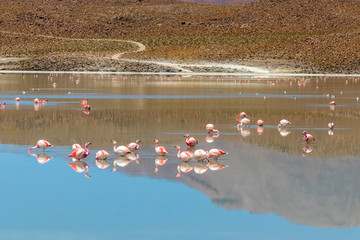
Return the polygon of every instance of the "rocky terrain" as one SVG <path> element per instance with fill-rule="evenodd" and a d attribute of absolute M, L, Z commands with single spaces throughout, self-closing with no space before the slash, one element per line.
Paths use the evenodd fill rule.
<path fill-rule="evenodd" d="M 151 69 L 151 66 L 139 66 L 134 68 L 134 63 L 107 61 L 113 54 L 120 52 L 129 52 L 122 57 L 137 59 L 164 59 L 181 62 L 194 62 L 203 61 L 214 62 L 229 61 L 233 63 L 256 62 L 287 61 L 302 72 L 360 73 L 360 0 L 270 0 L 225 6 L 217 6 L 169 0 L 95 0 L 83 1 L 61 0 L 29 0 L 25 2 L 0 1 L 0 57 L 15 57 L 28 58 L 14 64 L 0 63 L 0 68 L 24 69 L 81 70 L 111 69 L 117 71 L 129 69 L 141 71 Z M 137 41 L 145 45 L 147 50 L 140 52 L 134 52 L 135 46 L 127 43 L 111 42 L 95 42 L 89 39 L 121 39 Z M 96 62 L 94 57 L 84 60 L 84 56 L 96 56 Z M 156 71 L 162 71 L 161 67 L 155 65 Z M 84 39 L 79 41 L 70 39 Z"/>

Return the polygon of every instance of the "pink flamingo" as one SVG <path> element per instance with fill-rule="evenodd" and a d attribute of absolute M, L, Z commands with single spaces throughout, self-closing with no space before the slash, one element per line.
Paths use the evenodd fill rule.
<path fill-rule="evenodd" d="M 131 151 L 125 146 L 117 146 L 117 142 L 114 140 L 112 140 L 110 141 L 114 143 L 114 148 L 113 148 L 115 153 L 121 156 L 123 156 L 129 153 L 131 153 Z"/>
<path fill-rule="evenodd" d="M 263 126 L 264 122 L 264 121 L 260 119 L 257 121 L 257 125 L 261 127 Z"/>
<path fill-rule="evenodd" d="M 19 102 L 20 100 L 19 96 L 18 98 L 17 96 L 15 99 L 16 102 Z"/>
<path fill-rule="evenodd" d="M 90 111 L 91 109 L 90 105 L 87 104 L 83 106 L 84 109 Z"/>
<path fill-rule="evenodd" d="M 336 102 L 334 101 L 332 101 L 328 104 L 331 105 L 336 105 Z"/>
<path fill-rule="evenodd" d="M 159 166 L 161 166 L 165 165 L 168 159 L 169 158 L 165 158 L 164 156 L 157 156 L 155 160 L 155 167 L 154 172 L 158 172 L 159 168 Z"/>
<path fill-rule="evenodd" d="M 253 120 L 246 117 L 245 117 L 240 120 L 238 120 L 240 125 L 243 126 L 247 126 L 251 124 Z"/>
<path fill-rule="evenodd" d="M 140 148 L 139 144 L 141 141 L 142 140 L 138 139 L 134 142 L 130 143 L 126 145 L 127 148 L 132 151 L 137 150 Z"/>
<path fill-rule="evenodd" d="M 196 138 L 192 137 L 189 136 L 189 134 L 185 134 L 184 137 L 186 137 L 186 140 L 185 141 L 188 146 L 192 147 L 196 145 L 197 143 L 198 145 L 198 140 Z"/>
<path fill-rule="evenodd" d="M 88 172 L 89 169 L 89 165 L 86 163 L 82 161 L 76 161 L 78 162 L 66 163 L 66 164 L 72 167 L 74 171 L 79 172 L 84 172 L 85 170 L 85 177 L 90 178 L 90 177 L 87 172 Z"/>
<path fill-rule="evenodd" d="M 32 147 L 31 146 L 28 150 L 29 154 L 32 148 L 33 149 L 39 148 L 43 149 L 43 151 L 49 147 L 50 147 L 54 146 L 49 142 L 45 140 L 38 140 L 36 146 Z"/>
<path fill-rule="evenodd" d="M 110 154 L 106 151 L 104 150 L 100 150 L 95 154 L 96 160 L 106 160 Z"/>
<path fill-rule="evenodd" d="M 155 152 L 158 154 L 156 155 L 163 156 L 166 154 L 168 154 L 167 149 L 166 151 L 165 147 L 161 146 L 157 146 L 159 145 L 159 140 L 155 139 L 154 140 L 156 144 L 155 147 Z"/>
<path fill-rule="evenodd" d="M 288 127 L 286 126 L 292 123 L 285 119 L 282 119 L 278 125 L 279 128 L 284 127 Z"/>
<path fill-rule="evenodd" d="M 80 104 L 85 105 L 89 104 L 88 103 L 88 98 L 84 99 L 86 100 L 80 100 Z"/>
<path fill-rule="evenodd" d="M 206 130 L 207 128 L 208 133 L 217 132 L 215 133 L 219 134 L 219 130 L 215 129 L 214 130 L 214 125 L 212 124 L 207 124 L 205 127 Z"/>
<path fill-rule="evenodd" d="M 3 104 L 0 104 L 0 108 L 2 108 L 6 107 L 6 102 L 3 102 Z"/>
<path fill-rule="evenodd" d="M 89 155 L 90 151 L 89 151 L 88 147 L 91 143 L 92 142 L 89 142 L 85 143 L 85 149 L 83 148 L 76 148 L 72 153 L 67 156 L 66 157 L 66 158 L 70 157 L 76 159 L 76 160 L 80 160 L 85 158 Z"/>
<path fill-rule="evenodd" d="M 192 159 L 194 155 L 190 152 L 189 151 L 185 151 L 181 152 L 181 148 L 180 146 L 176 146 L 174 147 L 178 149 L 177 157 L 181 160 L 185 162 L 187 162 Z"/>
<path fill-rule="evenodd" d="M 309 134 L 305 131 L 304 131 L 301 133 L 305 136 L 303 136 L 303 140 L 307 142 L 308 143 L 312 142 L 310 141 L 315 141 L 316 139 L 310 134 Z"/>
<path fill-rule="evenodd" d="M 75 143 L 75 144 L 72 145 L 72 150 L 75 150 L 77 148 L 82 148 L 80 144 Z"/>
<path fill-rule="evenodd" d="M 333 122 L 329 122 L 328 125 L 328 127 L 331 131 L 334 127 L 334 123 Z"/>
<path fill-rule="evenodd" d="M 184 163 L 180 163 L 177 167 L 178 173 L 177 172 L 176 177 L 180 177 L 181 176 L 181 172 L 182 172 L 186 173 L 191 171 L 193 170 L 193 166 L 191 164 L 187 162 L 182 162 Z"/>
<path fill-rule="evenodd" d="M 236 117 L 245 118 L 243 117 L 248 117 L 248 115 L 244 112 L 240 112 Z"/>
<path fill-rule="evenodd" d="M 223 155 L 228 154 L 228 153 L 222 150 L 218 149 L 212 149 L 210 150 L 209 150 L 208 154 L 208 158 L 218 159 L 219 157 Z"/>
<path fill-rule="evenodd" d="M 207 158 L 208 152 L 204 150 L 200 149 L 199 149 L 195 151 L 194 154 L 194 158 L 199 161 L 201 161 Z"/>

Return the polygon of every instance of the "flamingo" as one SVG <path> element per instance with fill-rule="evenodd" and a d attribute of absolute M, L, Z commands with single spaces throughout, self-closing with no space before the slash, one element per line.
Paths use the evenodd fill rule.
<path fill-rule="evenodd" d="M 222 164 L 217 161 L 213 160 L 215 161 L 210 161 L 207 163 L 207 167 L 208 166 L 210 170 L 215 171 L 223 169 L 229 166 L 227 165 Z"/>
<path fill-rule="evenodd" d="M 88 172 L 89 168 L 89 165 L 86 163 L 82 161 L 76 161 L 78 162 L 66 163 L 66 164 L 70 166 L 77 172 L 84 172 L 85 170 L 85 177 L 90 178 L 90 177 L 87 172 Z"/>
<path fill-rule="evenodd" d="M 286 126 L 292 123 L 285 119 L 282 119 L 278 125 L 279 129 L 281 127 L 288 127 Z"/>
<path fill-rule="evenodd" d="M 14 100 L 17 102 L 21 101 L 20 100 L 19 96 L 18 98 L 17 96 Z"/>
<path fill-rule="evenodd" d="M 195 151 L 194 154 L 194 158 L 199 161 L 201 161 L 207 158 L 207 156 L 208 152 L 204 150 L 200 149 L 199 149 Z"/>
<path fill-rule="evenodd" d="M 307 142 L 308 143 L 312 142 L 310 141 L 315 141 L 316 139 L 310 134 L 309 134 L 305 131 L 304 131 L 301 133 L 305 136 L 303 136 L 303 140 Z"/>
<path fill-rule="evenodd" d="M 125 146 L 117 146 L 117 142 L 114 140 L 112 140 L 110 141 L 114 143 L 114 148 L 113 148 L 115 153 L 121 156 L 123 156 L 129 153 L 131 153 L 131 151 Z"/>
<path fill-rule="evenodd" d="M 80 144 L 75 143 L 75 144 L 72 145 L 72 150 L 74 150 L 78 148 L 82 148 Z"/>
<path fill-rule="evenodd" d="M 187 162 L 192 159 L 194 155 L 190 152 L 189 151 L 185 151 L 181 152 L 181 148 L 180 146 L 176 146 L 174 147 L 178 149 L 177 157 L 181 160 L 185 162 Z"/>
<path fill-rule="evenodd" d="M 209 125 L 208 123 L 205 127 L 206 130 L 207 128 L 208 133 L 217 132 L 215 133 L 219 134 L 219 130 L 215 129 L 214 130 L 214 125 L 209 123 Z"/>
<path fill-rule="evenodd" d="M 95 162 L 96 166 L 100 169 L 105 169 L 110 166 L 109 162 L 106 160 L 96 160 Z"/>
<path fill-rule="evenodd" d="M 193 169 L 195 173 L 200 174 L 201 174 L 205 173 L 208 169 L 207 165 L 204 163 L 200 162 L 196 162 L 194 165 L 194 169 Z"/>
<path fill-rule="evenodd" d="M 328 104 L 331 105 L 336 105 L 336 102 L 334 101 L 332 101 Z"/>
<path fill-rule="evenodd" d="M 36 98 L 33 100 L 35 104 L 38 104 L 39 103 L 39 99 L 37 98 Z"/>
<path fill-rule="evenodd" d="M 155 147 L 155 152 L 158 154 L 156 155 L 163 156 L 166 154 L 168 154 L 167 149 L 166 151 L 165 147 L 161 146 L 158 146 L 159 142 L 159 140 L 155 139 L 154 140 L 156 144 Z"/>
<path fill-rule="evenodd" d="M 192 137 L 189 136 L 189 134 L 185 134 L 184 137 L 186 137 L 186 140 L 185 141 L 188 146 L 192 147 L 196 145 L 197 143 L 198 145 L 198 140 L 196 138 Z"/>
<path fill-rule="evenodd" d="M 83 106 L 84 109 L 90 111 L 91 109 L 90 105 L 87 104 Z"/>
<path fill-rule="evenodd" d="M 36 157 L 37 161 L 41 164 L 43 164 L 51 160 L 54 157 L 51 157 L 45 153 L 38 154 L 36 153 L 28 153 L 32 156 Z"/>
<path fill-rule="evenodd" d="M 89 154 L 90 152 L 88 148 L 88 147 L 91 143 L 92 142 L 89 142 L 85 143 L 85 149 L 81 147 L 82 148 L 76 148 L 72 153 L 67 156 L 66 157 L 66 158 L 70 157 L 74 159 L 79 160 L 86 158 Z"/>
<path fill-rule="evenodd" d="M 86 100 L 80 100 L 80 104 L 85 105 L 89 104 L 88 103 L 88 98 L 84 99 Z"/>
<path fill-rule="evenodd" d="M 0 104 L 0 108 L 6 107 L 6 102 L 3 102 L 3 104 Z"/>
<path fill-rule="evenodd" d="M 182 162 L 184 163 L 180 163 L 177 167 L 178 173 L 177 172 L 176 177 L 180 177 L 181 176 L 181 172 L 182 172 L 186 173 L 191 171 L 193 170 L 193 166 L 191 164 L 187 162 Z"/>
<path fill-rule="evenodd" d="M 134 142 L 130 143 L 126 145 L 127 148 L 132 151 L 137 150 L 140 148 L 139 144 L 141 141 L 142 140 L 138 139 Z"/>
<path fill-rule="evenodd" d="M 48 102 L 48 99 L 42 100 L 44 99 L 40 99 L 39 102 L 39 103 L 43 104 Z"/>
<path fill-rule="evenodd" d="M 248 115 L 244 112 L 240 112 L 236 117 L 245 118 L 243 117 L 248 117 Z"/>
<path fill-rule="evenodd" d="M 208 158 L 218 159 L 219 157 L 223 155 L 228 154 L 228 153 L 222 150 L 218 149 L 212 149 L 210 150 L 209 150 L 208 154 Z"/>
<path fill-rule="evenodd" d="M 43 149 L 43 153 L 48 147 L 52 147 L 53 145 L 49 142 L 45 140 L 38 140 L 36 146 L 32 147 L 31 146 L 28 150 L 29 154 L 32 148 L 33 149 L 39 148 Z"/>
<path fill-rule="evenodd" d="M 159 166 L 165 165 L 168 159 L 168 158 L 163 157 L 165 156 L 157 156 L 155 160 L 155 167 L 154 172 L 158 172 L 159 168 Z"/>
<path fill-rule="evenodd" d="M 260 119 L 257 121 L 257 125 L 261 127 L 263 126 L 264 122 L 264 121 Z"/>
<path fill-rule="evenodd" d="M 246 117 L 243 118 L 239 120 L 237 121 L 239 121 L 239 125 L 243 126 L 247 126 L 251 124 L 253 120 L 250 119 Z"/>
<path fill-rule="evenodd" d="M 329 122 L 328 125 L 328 127 L 331 131 L 334 127 L 334 123 L 333 122 Z"/>
<path fill-rule="evenodd" d="M 110 154 L 106 151 L 104 150 L 100 150 L 95 154 L 96 160 L 106 160 Z"/>

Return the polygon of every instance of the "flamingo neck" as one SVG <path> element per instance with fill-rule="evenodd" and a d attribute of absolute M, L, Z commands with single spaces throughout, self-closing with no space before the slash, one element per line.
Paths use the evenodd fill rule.
<path fill-rule="evenodd" d="M 176 174 L 176 177 L 180 177 L 181 175 L 180 171 L 180 167 L 178 166 L 177 165 L 178 174 Z"/>
<path fill-rule="evenodd" d="M 177 154 L 178 158 L 180 158 L 181 148 L 182 147 L 178 147 L 178 153 Z"/>
<path fill-rule="evenodd" d="M 116 153 L 117 144 L 116 140 L 115 142 L 114 140 L 114 150 Z"/>
<path fill-rule="evenodd" d="M 29 154 L 31 150 L 31 149 L 35 149 L 40 147 L 37 145 L 33 147 L 30 147 L 28 150 Z"/>
<path fill-rule="evenodd" d="M 90 174 L 89 176 L 88 173 L 87 173 L 89 169 L 89 166 L 86 166 L 85 177 L 90 178 Z"/>
<path fill-rule="evenodd" d="M 157 140 L 156 143 L 155 148 L 157 148 L 159 143 Z"/>

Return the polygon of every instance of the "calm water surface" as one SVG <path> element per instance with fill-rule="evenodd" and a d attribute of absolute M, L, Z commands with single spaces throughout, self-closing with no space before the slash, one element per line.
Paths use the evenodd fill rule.
<path fill-rule="evenodd" d="M 298 78 L 266 79 L 227 77 L 127 76 L 111 75 L 45 74 L 0 74 L 0 99 L 6 102 L 6 108 L 0 109 L 0 152 L 2 165 L 0 169 L 1 201 L 0 239 L 239 239 L 350 239 L 360 234 L 360 153 L 358 149 L 359 133 L 360 102 L 356 99 L 360 94 L 360 80 L 353 78 Z M 198 139 L 197 149 L 220 148 L 230 153 L 208 164 L 192 160 L 186 165 L 177 158 L 175 144 L 187 150 L 184 135 L 188 133 Z M 141 147 L 134 156 L 120 157 L 113 152 L 112 138 L 122 146 L 141 138 Z M 71 153 L 71 145 L 75 143 L 83 144 L 90 141 L 90 155 L 80 163 L 74 163 L 67 155 Z M 266 124 L 260 129 L 254 124 L 248 127 L 237 126 L 236 115 L 243 110 L 254 120 L 263 119 Z M 46 139 L 56 146 L 45 151 L 37 149 L 28 154 L 27 149 L 39 139 Z M 166 157 L 157 157 L 154 150 L 154 138 L 160 139 L 160 145 L 165 146 L 169 153 Z M 107 161 L 95 161 L 95 153 L 102 148 L 111 154 Z M 204 128 L 207 123 L 213 123 L 220 132 L 220 136 L 207 134 Z M 304 144 L 301 133 L 305 130 L 315 136 L 316 142 Z M 87 115 L 78 101 L 89 97 L 91 112 Z M 278 130 L 277 125 L 284 118 L 293 123 L 286 129 Z M 91 178 L 85 178 L 85 172 L 76 172 L 69 164 L 84 170 L 88 167 Z M 33 104 L 33 98 L 48 99 L 47 104 Z M 333 132 L 327 129 L 328 122 L 336 123 Z M 337 106 L 328 106 L 331 100 L 336 100 Z M 14 97 L 21 97 L 20 103 L 15 103 Z M 191 170 L 184 173 L 178 169 Z"/>

